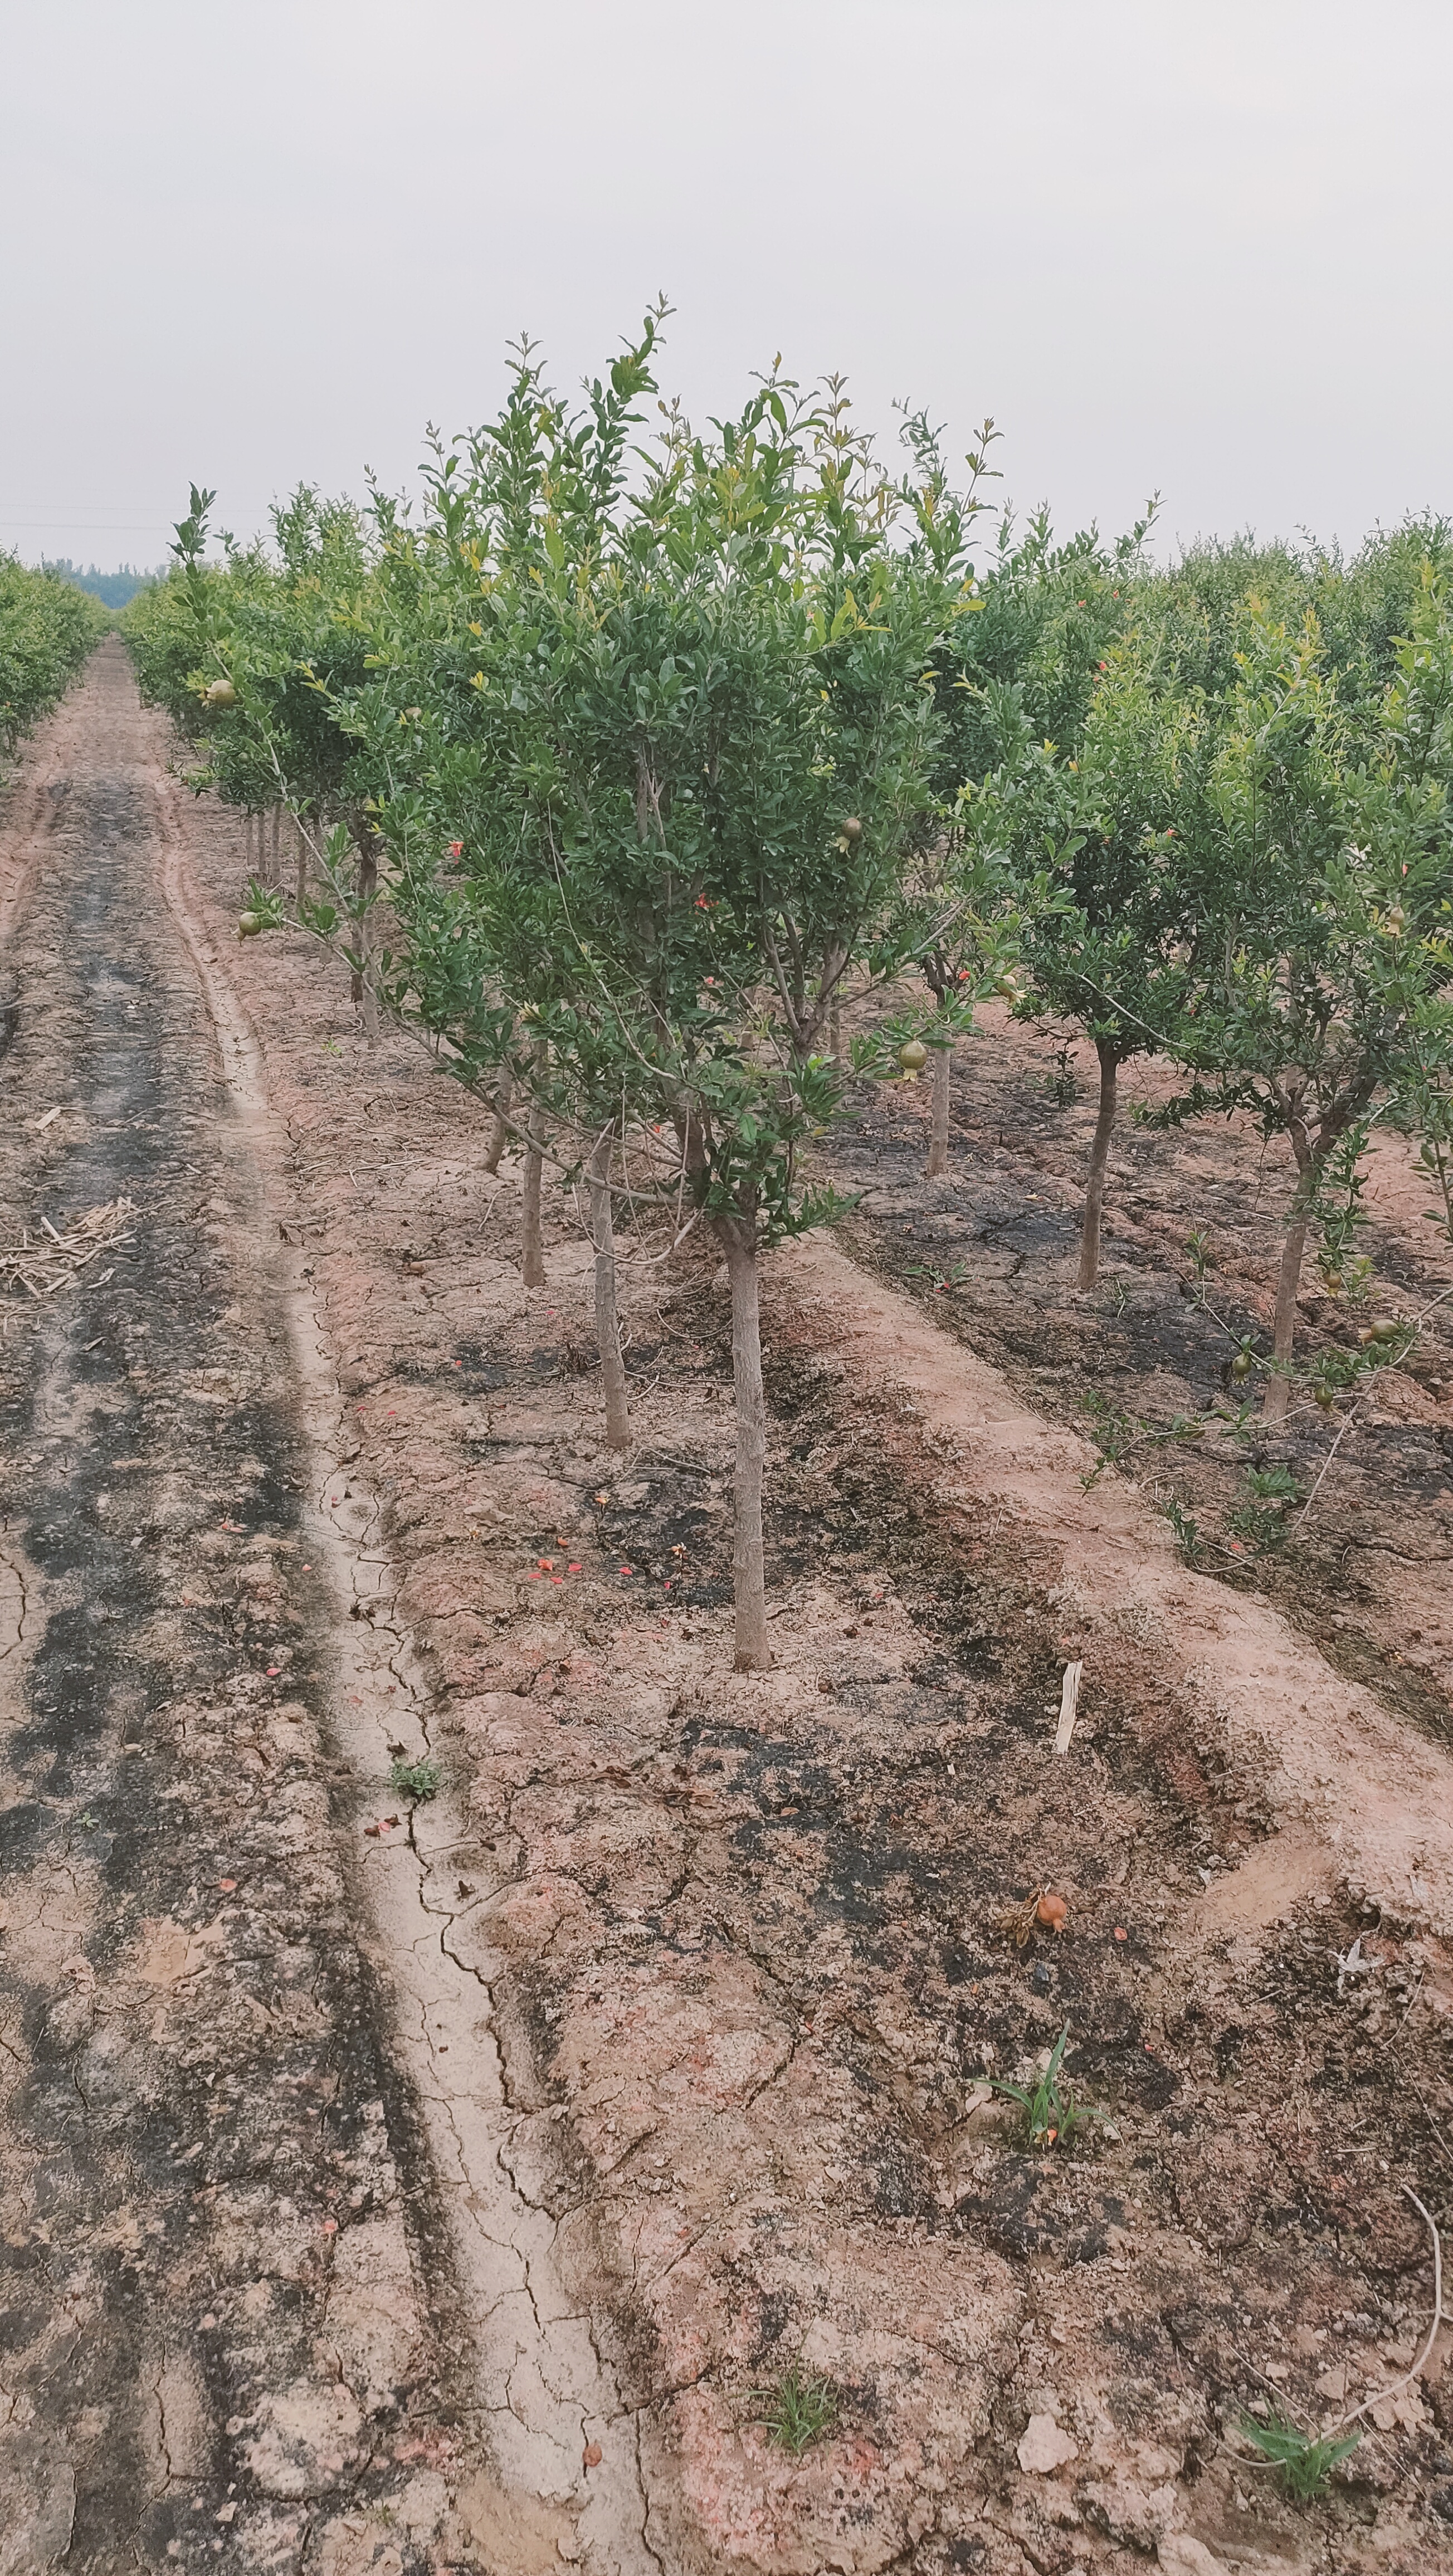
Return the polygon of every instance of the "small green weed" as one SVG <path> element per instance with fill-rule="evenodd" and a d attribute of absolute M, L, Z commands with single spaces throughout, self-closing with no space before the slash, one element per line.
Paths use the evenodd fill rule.
<path fill-rule="evenodd" d="M 1282 1546 L 1288 1536 L 1288 1514 L 1292 1505 L 1301 1498 L 1295 1475 L 1282 1463 L 1263 1469 L 1248 1470 L 1246 1499 L 1227 1514 L 1227 1529 L 1263 1553 Z"/>
<path fill-rule="evenodd" d="M 1194 1567 L 1198 1561 L 1199 1529 L 1196 1519 L 1185 1511 L 1173 1496 L 1164 1506 L 1165 1514 L 1172 1528 L 1179 1556 L 1186 1565 Z"/>
<path fill-rule="evenodd" d="M 1285 2492 L 1299 2503 L 1313 2501 L 1324 2493 L 1332 2469 L 1356 2448 L 1362 2436 L 1356 2433 L 1340 2438 L 1317 2437 L 1306 2433 L 1273 2411 L 1265 2423 L 1244 2415 L 1241 2420 L 1242 2435 L 1262 2453 L 1266 2465 L 1276 2469 Z"/>
<path fill-rule="evenodd" d="M 1190 1260 L 1199 1293 L 1198 1303 L 1205 1304 L 1207 1274 L 1213 1266 L 1210 1249 L 1211 1237 L 1209 1229 L 1197 1229 L 1186 1238 L 1185 1249 Z"/>
<path fill-rule="evenodd" d="M 1032 2091 L 1006 2080 L 990 2078 L 991 2088 L 1015 2100 L 1026 2114 L 1027 2142 L 1032 2149 L 1071 2145 L 1078 2130 L 1089 2122 L 1104 2122 L 1105 2114 L 1077 2100 L 1069 2079 L 1063 2075 L 1062 2064 L 1069 2034 L 1066 2026 L 1050 2053 L 1048 2063 L 1039 2074 Z"/>
<path fill-rule="evenodd" d="M 1071 1047 L 1067 1044 L 1054 1052 L 1050 1060 L 1050 1068 L 1044 1076 L 1044 1085 L 1048 1098 L 1057 1109 L 1066 1110 L 1074 1105 L 1079 1095 L 1079 1081 L 1073 1064 Z"/>
<path fill-rule="evenodd" d="M 441 1766 L 436 1759 L 424 1758 L 412 1762 L 396 1756 L 391 1767 L 390 1784 L 392 1791 L 419 1801 L 431 1799 L 437 1794 L 441 1777 Z"/>
<path fill-rule="evenodd" d="M 947 1274 L 933 1264 L 921 1262 L 907 1265 L 904 1276 L 928 1279 L 937 1294 L 963 1285 L 968 1275 L 968 1263 L 959 1259 Z"/>
<path fill-rule="evenodd" d="M 1265 1501 L 1293 1502 L 1300 1498 L 1300 1490 L 1295 1475 L 1284 1463 L 1279 1462 L 1265 1469 L 1249 1469 L 1247 1479 L 1248 1489 L 1254 1499 Z"/>
<path fill-rule="evenodd" d="M 838 2394 L 828 2379 L 807 2377 L 796 2365 L 783 2374 L 769 2389 L 755 2391 L 752 2402 L 771 2442 L 797 2458 L 835 2424 L 839 2409 Z"/>
<path fill-rule="evenodd" d="M 1113 1407 L 1099 1390 L 1091 1390 L 1084 1400 L 1084 1410 L 1090 1418 L 1090 1437 L 1100 1455 L 1101 1465 L 1080 1480 L 1087 1491 L 1108 1464 L 1117 1466 L 1144 1429 L 1133 1418 Z"/>

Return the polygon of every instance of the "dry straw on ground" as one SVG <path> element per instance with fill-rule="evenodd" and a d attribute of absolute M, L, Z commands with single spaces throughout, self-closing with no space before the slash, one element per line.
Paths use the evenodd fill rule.
<path fill-rule="evenodd" d="M 42 1215 L 39 1232 L 34 1238 L 24 1229 L 19 1247 L 0 1252 L 0 1279 L 6 1290 L 21 1289 L 40 1299 L 71 1286 L 103 1252 L 131 1241 L 130 1225 L 135 1203 L 125 1196 L 88 1210 L 62 1234 Z"/>

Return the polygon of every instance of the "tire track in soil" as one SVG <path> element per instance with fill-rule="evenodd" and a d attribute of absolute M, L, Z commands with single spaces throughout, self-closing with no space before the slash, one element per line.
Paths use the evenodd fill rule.
<path fill-rule="evenodd" d="M 133 1239 L 41 1312 L 6 1313 L 0 1700 L 5 1726 L 0 2034 L 8 2093 L 0 2129 L 5 2284 L 0 2322 L 0 2571 L 220 2565 L 275 2570 L 475 2566 L 646 2568 L 636 2426 L 552 2269 L 553 2221 L 510 2178 L 510 2112 L 490 2019 L 487 1955 L 464 1947 L 458 1917 L 489 1888 L 446 1796 L 366 1839 L 364 1816 L 402 1812 L 386 1791 L 391 1753 L 428 1750 L 428 1711 L 397 1622 L 372 1499 L 349 1477 L 337 1389 L 300 1263 L 279 1246 L 271 1126 L 251 1035 L 189 906 L 177 801 L 121 646 L 109 644 L 35 746 L 13 805 L 24 836 L 10 888 L 13 1039 L 4 1061 L 6 1231 L 130 1195 Z"/>

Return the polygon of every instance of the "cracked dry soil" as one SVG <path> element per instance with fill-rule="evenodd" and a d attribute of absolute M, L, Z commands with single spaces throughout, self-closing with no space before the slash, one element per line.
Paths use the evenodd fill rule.
<path fill-rule="evenodd" d="M 113 644 L 35 746 L 10 803 L 9 1025 L 3 1153 L 6 1242 L 125 1196 L 135 1209 L 125 1233 L 71 1288 L 4 1313 L 3 1695 L 4 2298 L 0 2321 L 0 2569 L 359 2569 L 642 2564 L 632 2429 L 622 2444 L 587 2324 L 550 2294 L 549 2219 L 530 2210 L 499 2164 L 501 2085 L 477 1965 L 450 1956 L 451 1902 L 409 1821 L 371 1888 L 361 1888 L 360 1814 L 386 1809 L 390 1755 L 427 1752 L 427 1734 L 367 1505 L 339 1458 L 325 1366 L 298 1282 L 283 1270 L 250 1049 L 185 915 L 163 736 L 140 711 L 126 656 Z M 597 2432 L 607 2456 L 589 2497 L 581 2455 Z"/>
<path fill-rule="evenodd" d="M 40 1320 L 6 1306 L 11 1448 L 11 1696 L 7 2220 L 17 2277 L 4 2328 L 8 2482 L 60 2565 L 587 2567 L 809 2576 L 1425 2571 L 1453 2527 L 1453 2386 L 1445 2338 L 1319 2507 L 1294 2511 L 1246 2463 L 1237 2418 L 1268 2394 L 1310 2422 L 1396 2377 L 1427 2322 L 1432 2270 L 1404 2181 L 1448 2224 L 1453 1768 L 1426 1713 L 1319 1655 L 1312 1618 L 1181 1569 L 1131 1487 L 1080 1488 L 1084 1445 L 1055 1425 L 1081 1354 L 1049 1271 L 1034 1293 L 1056 1322 L 999 1370 L 993 1283 L 944 1330 L 868 1238 L 870 1269 L 817 1242 L 774 1263 L 766 1285 L 776 1671 L 730 1672 L 729 1319 L 708 1258 L 623 1265 L 636 1448 L 623 1465 L 601 1447 L 586 1254 L 570 1201 L 555 1198 L 544 1292 L 519 1287 L 518 1175 L 482 1172 L 485 1117 L 400 1039 L 364 1046 L 339 971 L 295 934 L 236 946 L 237 826 L 167 785 L 167 744 L 113 646 L 32 750 L 11 810 L 44 844 L 15 944 L 11 1226 L 130 1192 L 135 1244 Z M 1113 2120 L 1067 2156 L 1032 2157 L 982 2079 L 1023 2069 L 1068 2021 L 1076 2081 Z M 835 2381 L 837 2423 L 797 2464 L 766 2444 L 759 2392 L 794 2362 Z M 386 1788 L 393 1747 L 442 1762 L 444 1794 L 412 1810 Z M 1048 1752 L 1061 1663 L 1073 1652 L 1087 1679 L 1072 1755 Z M 934 1222 L 977 1228 L 977 1159 L 964 1145 Z M 1046 1881 L 1068 1897 L 1064 1939 L 1012 1927 Z M 904 1223 L 913 1176 L 889 1154 L 878 1174 Z"/>

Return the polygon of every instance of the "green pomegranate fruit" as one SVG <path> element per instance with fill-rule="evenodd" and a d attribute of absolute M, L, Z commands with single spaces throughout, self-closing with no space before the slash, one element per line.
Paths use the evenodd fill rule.
<path fill-rule="evenodd" d="M 906 1072 L 916 1076 L 927 1063 L 928 1049 L 920 1040 L 910 1040 L 899 1049 L 898 1061 Z"/>
<path fill-rule="evenodd" d="M 244 939 L 259 935 L 265 926 L 262 917 L 254 912 L 248 911 L 239 915 L 238 928 L 238 937 Z"/>
<path fill-rule="evenodd" d="M 221 678 L 211 683 L 206 692 L 205 704 L 212 707 L 230 707 L 236 704 L 236 691 L 231 679 Z"/>

